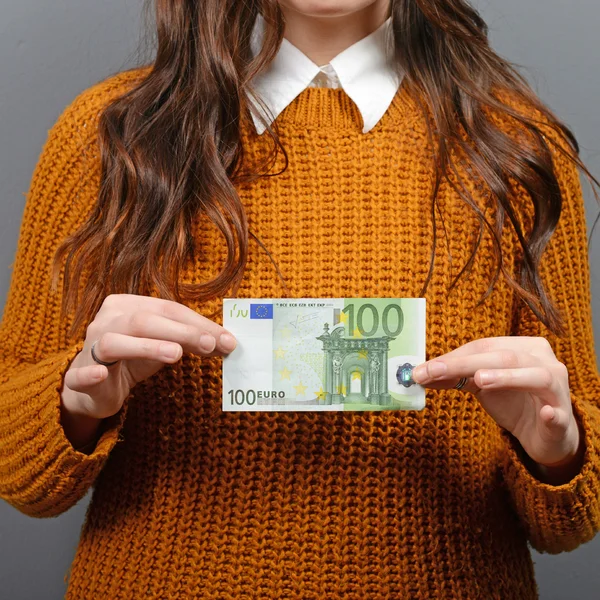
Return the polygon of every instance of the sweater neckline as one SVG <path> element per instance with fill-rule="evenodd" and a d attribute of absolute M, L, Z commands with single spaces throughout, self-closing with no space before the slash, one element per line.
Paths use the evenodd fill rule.
<path fill-rule="evenodd" d="M 403 79 L 387 110 L 373 129 L 365 134 L 362 133 L 363 123 L 362 116 L 357 106 L 342 88 L 320 87 L 307 87 L 279 114 L 274 123 L 280 130 L 295 129 L 318 129 L 331 128 L 342 131 L 357 133 L 365 137 L 381 129 L 388 129 L 413 118 L 418 116 L 420 110 L 414 99 L 410 96 L 406 78 Z"/>

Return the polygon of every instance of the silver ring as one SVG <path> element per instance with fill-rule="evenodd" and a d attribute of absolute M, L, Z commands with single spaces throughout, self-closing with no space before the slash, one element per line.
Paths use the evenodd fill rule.
<path fill-rule="evenodd" d="M 106 362 L 99 359 L 96 355 L 94 351 L 94 347 L 97 341 L 97 340 L 92 344 L 91 349 L 91 353 L 93 360 L 99 364 L 109 367 L 119 362 L 118 360 L 111 362 Z"/>
<path fill-rule="evenodd" d="M 468 379 L 467 377 L 462 377 L 454 387 L 454 389 L 455 389 L 459 390 L 463 388 L 466 383 L 467 383 Z"/>

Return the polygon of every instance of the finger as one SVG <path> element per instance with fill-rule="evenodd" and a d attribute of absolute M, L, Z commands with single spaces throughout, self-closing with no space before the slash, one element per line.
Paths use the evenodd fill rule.
<path fill-rule="evenodd" d="M 228 354 L 235 349 L 237 343 L 235 337 L 223 327 L 215 322 L 199 314 L 190 308 L 176 302 L 165 300 L 162 315 L 167 318 L 177 321 L 181 323 L 190 325 L 212 336 L 216 342 L 212 355 L 223 354 Z"/>
<path fill-rule="evenodd" d="M 473 377 L 478 369 L 514 368 L 540 365 L 540 358 L 526 352 L 509 349 L 495 351 L 461 356 L 447 354 L 419 365 L 413 370 L 413 379 L 418 383 L 425 383 L 436 380 L 457 380 L 463 377 Z"/>
<path fill-rule="evenodd" d="M 421 384 L 423 387 L 431 389 L 453 389 L 457 385 L 461 378 L 452 378 L 454 379 L 433 380 Z M 463 387 L 461 387 L 461 391 L 467 391 L 476 394 L 482 390 L 475 384 L 473 377 L 469 377 Z"/>
<path fill-rule="evenodd" d="M 554 401 L 558 396 L 561 389 L 558 379 L 548 367 L 538 367 L 540 366 L 511 369 L 503 369 L 481 370 L 476 372 L 474 376 L 474 381 L 482 390 L 493 389 L 509 389 L 519 391 L 528 391 L 533 392 L 541 398 Z"/>
<path fill-rule="evenodd" d="M 107 362 L 131 359 L 140 359 L 153 360 L 165 363 L 175 363 L 182 357 L 183 349 L 179 344 L 169 342 L 159 339 L 135 337 L 110 331 L 105 333 L 95 342 L 94 353 L 98 359 Z M 211 344 L 215 340 L 211 338 Z"/>
<path fill-rule="evenodd" d="M 106 366 L 100 365 L 89 365 L 84 367 L 71 367 L 65 374 L 64 379 L 64 383 L 67 387 L 76 392 L 87 393 L 105 379 L 108 374 L 108 370 Z"/>
<path fill-rule="evenodd" d="M 147 296 L 128 294 L 114 294 L 115 302 L 122 303 L 127 300 L 128 313 L 131 313 L 132 304 L 134 313 L 143 312 L 150 312 L 160 317 L 174 321 L 210 335 L 215 339 L 215 354 L 229 354 L 235 347 L 235 337 L 223 327 L 186 306 L 178 302 Z M 184 347 L 184 351 L 195 352 L 195 351 Z M 147 337 L 153 337 L 153 335 L 143 333 Z M 125 330 L 120 333 L 127 333 Z"/>
<path fill-rule="evenodd" d="M 220 331 L 213 328 L 205 329 L 201 326 L 193 325 L 175 320 L 147 311 L 140 311 L 136 313 L 118 315 L 111 324 L 111 331 L 133 337 L 153 339 L 156 343 L 168 341 L 180 344 L 184 351 L 207 356 L 213 354 L 227 354 L 235 348 L 236 342 L 234 337 L 223 329 L 218 339 L 219 346 L 213 333 Z M 228 347 L 227 337 L 231 338 L 231 343 Z M 111 360 L 102 358 L 108 362 Z"/>
<path fill-rule="evenodd" d="M 498 336 L 496 337 L 479 338 L 466 343 L 438 358 L 450 356 L 464 356 L 472 354 L 489 352 L 503 350 L 520 350 L 539 355 L 554 355 L 552 348 L 547 339 L 541 336 Z"/>
<path fill-rule="evenodd" d="M 545 404 L 540 410 L 540 419 L 545 428 L 548 433 L 548 437 L 552 440 L 557 440 L 562 439 L 569 428 L 572 416 L 568 412 L 560 408 Z"/>

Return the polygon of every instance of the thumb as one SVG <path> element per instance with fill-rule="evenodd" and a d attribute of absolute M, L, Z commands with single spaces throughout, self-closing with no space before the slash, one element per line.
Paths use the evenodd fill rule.
<path fill-rule="evenodd" d="M 96 386 L 108 376 L 108 369 L 102 365 L 90 365 L 82 367 L 72 367 L 65 373 L 64 382 L 71 390 L 83 393 L 87 393 Z"/>
<path fill-rule="evenodd" d="M 539 416 L 545 434 L 544 436 L 550 441 L 558 441 L 564 438 L 568 431 L 572 417 L 573 416 L 563 409 L 546 404 L 540 410 Z"/>

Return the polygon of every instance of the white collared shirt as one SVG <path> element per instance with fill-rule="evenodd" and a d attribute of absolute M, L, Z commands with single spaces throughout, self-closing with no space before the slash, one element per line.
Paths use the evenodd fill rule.
<path fill-rule="evenodd" d="M 284 37 L 278 53 L 266 72 L 256 76 L 252 83 L 255 91 L 271 110 L 275 119 L 306 87 L 341 87 L 357 106 L 363 119 L 363 133 L 367 133 L 376 125 L 387 110 L 398 90 L 401 82 L 393 68 L 391 18 L 390 16 L 378 29 L 341 52 L 326 65 L 319 66 Z M 252 55 L 256 56 L 261 48 L 265 25 L 264 18 L 258 13 L 251 39 Z M 252 102 L 250 108 L 256 130 L 259 135 L 265 131 L 265 127 L 258 119 L 258 114 L 262 114 L 271 123 L 270 115 L 264 114 L 259 105 Z"/>

